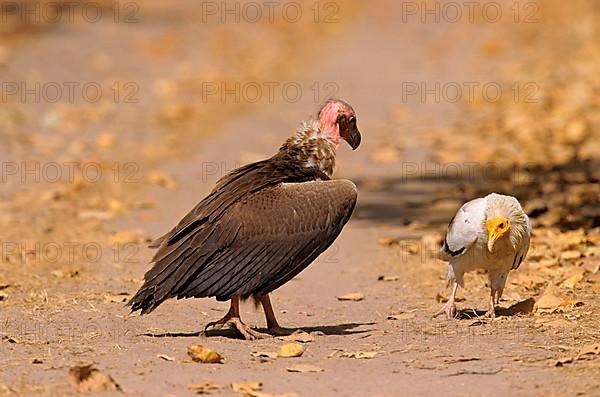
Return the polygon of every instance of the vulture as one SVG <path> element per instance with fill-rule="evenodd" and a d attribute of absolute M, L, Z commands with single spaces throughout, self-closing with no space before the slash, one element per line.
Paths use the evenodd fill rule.
<path fill-rule="evenodd" d="M 448 301 L 435 316 L 445 313 L 448 318 L 456 316 L 455 298 L 458 286 L 464 287 L 464 273 L 478 269 L 485 269 L 488 273 L 490 290 L 489 305 L 486 316 L 495 317 L 494 302 L 498 303 L 503 292 L 508 274 L 512 270 L 518 268 L 524 259 L 529 249 L 531 233 L 531 223 L 517 199 L 511 196 L 492 193 L 484 197 L 475 199 L 464 204 L 450 222 L 442 247 L 439 253 L 439 258 L 449 262 L 448 266 L 447 281 L 448 285 L 453 284 L 452 292 Z"/>
<path fill-rule="evenodd" d="M 281 335 L 292 331 L 279 326 L 268 294 L 296 276 L 332 244 L 350 218 L 357 200 L 357 188 L 350 180 L 331 180 L 334 169 L 336 153 L 343 138 L 354 151 L 362 141 L 354 110 L 347 102 L 332 99 L 326 102 L 315 119 L 302 123 L 294 135 L 287 139 L 276 154 L 269 158 L 237 168 L 220 179 L 210 194 L 201 201 L 170 231 L 149 245 L 158 249 L 150 262 L 151 268 L 145 275 L 143 284 L 128 304 L 133 312 L 140 310 L 142 315 L 151 312 L 167 299 L 215 297 L 219 301 L 231 300 L 229 312 L 221 320 L 210 323 L 204 328 L 229 326 L 236 328 L 245 339 L 261 338 L 267 335 L 251 328 L 241 321 L 239 307 L 240 301 L 252 297 L 257 305 L 262 303 L 269 335 Z"/>

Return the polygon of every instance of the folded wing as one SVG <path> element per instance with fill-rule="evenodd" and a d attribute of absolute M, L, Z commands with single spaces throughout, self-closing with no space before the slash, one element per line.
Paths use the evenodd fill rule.
<path fill-rule="evenodd" d="M 309 265 L 315 258 L 332 244 L 349 218 L 356 203 L 357 191 L 353 183 L 345 180 L 327 180 L 296 183 L 282 183 L 251 192 L 226 205 L 212 204 L 218 213 L 197 212 L 200 216 L 188 216 L 171 232 L 160 241 L 160 248 L 153 260 L 153 268 L 145 275 L 145 283 L 131 301 L 133 311 L 141 309 L 142 313 L 151 311 L 163 301 L 171 297 L 181 298 L 214 296 L 221 300 L 227 300 L 234 296 L 262 295 L 270 292 L 287 282 Z"/>

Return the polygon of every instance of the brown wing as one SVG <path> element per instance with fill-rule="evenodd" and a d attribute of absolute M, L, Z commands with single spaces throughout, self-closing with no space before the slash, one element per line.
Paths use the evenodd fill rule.
<path fill-rule="evenodd" d="M 146 274 L 146 282 L 132 300 L 132 310 L 142 309 L 142 313 L 151 311 L 165 299 L 172 297 L 182 298 L 215 296 L 220 300 L 226 300 L 236 295 L 245 296 L 267 294 L 287 282 L 310 264 L 315 258 L 332 244 L 349 218 L 356 203 L 357 191 L 353 183 L 345 180 L 283 183 L 245 196 L 225 211 L 214 222 L 198 224 L 183 237 L 171 245 L 162 246 L 153 269 Z"/>

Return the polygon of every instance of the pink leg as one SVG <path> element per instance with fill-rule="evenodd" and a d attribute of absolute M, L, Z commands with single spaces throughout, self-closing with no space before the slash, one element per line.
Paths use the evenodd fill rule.
<path fill-rule="evenodd" d="M 495 316 L 495 307 L 494 307 L 496 292 L 495 290 L 491 289 L 490 293 L 489 302 L 489 306 L 488 310 L 485 314 L 486 317 L 494 318 Z"/>
<path fill-rule="evenodd" d="M 455 300 L 458 287 L 458 283 L 454 281 L 453 289 L 448 301 L 446 303 L 442 308 L 441 310 L 436 313 L 435 313 L 433 317 L 437 317 L 443 313 L 445 313 L 448 319 L 453 318 L 456 314 L 456 309 Z"/>

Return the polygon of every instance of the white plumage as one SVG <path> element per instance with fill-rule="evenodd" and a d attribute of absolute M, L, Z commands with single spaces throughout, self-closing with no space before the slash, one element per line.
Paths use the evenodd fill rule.
<path fill-rule="evenodd" d="M 451 221 L 439 255 L 440 259 L 449 261 L 447 278 L 448 284 L 452 283 L 453 287 L 450 299 L 438 314 L 445 313 L 448 317 L 452 317 L 456 314 L 455 297 L 458 286 L 464 287 L 464 273 L 478 269 L 488 270 L 490 290 L 489 311 L 485 314 L 491 317 L 495 317 L 494 304 L 494 297 L 497 303 L 502 295 L 509 271 L 518 268 L 528 252 L 531 234 L 531 222 L 515 197 L 493 193 L 481 198 L 475 199 L 464 204 Z"/>

